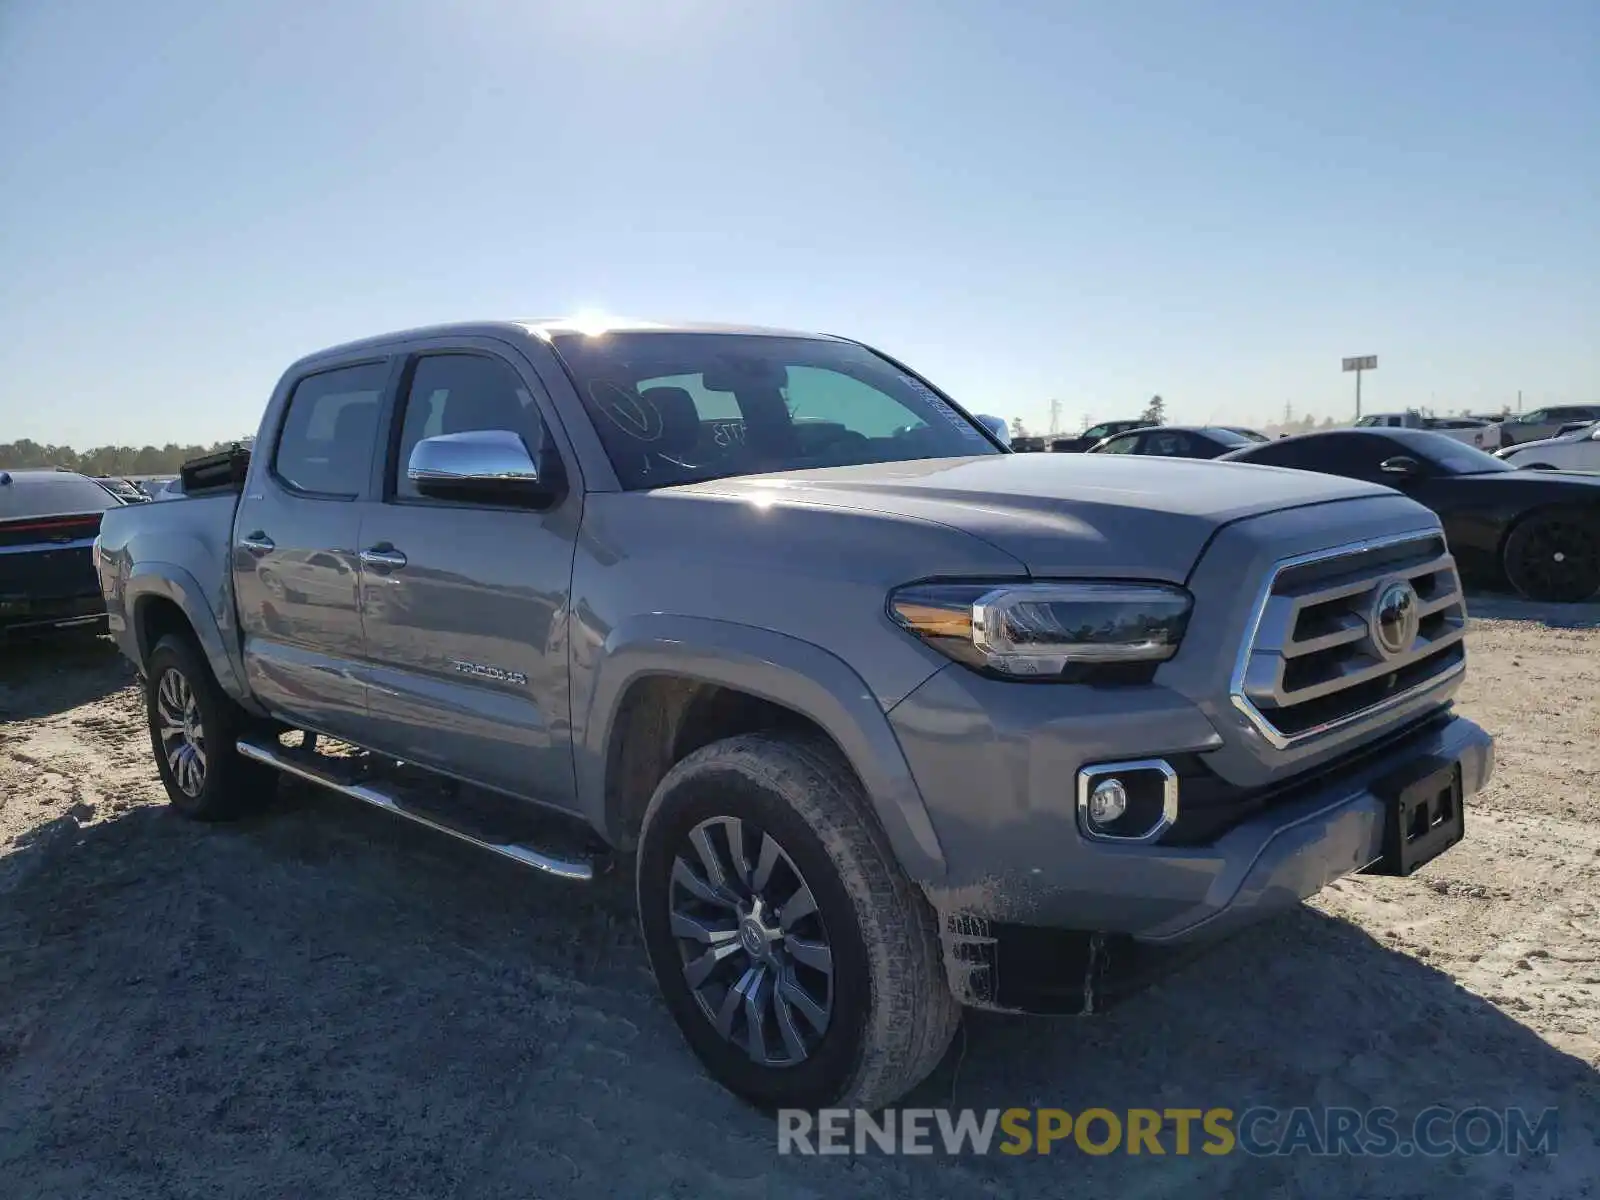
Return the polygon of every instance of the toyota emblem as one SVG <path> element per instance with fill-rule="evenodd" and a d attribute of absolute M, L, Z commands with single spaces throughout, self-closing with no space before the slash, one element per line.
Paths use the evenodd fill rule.
<path fill-rule="evenodd" d="M 1396 581 L 1381 587 L 1371 613 L 1369 623 L 1372 640 L 1384 659 L 1393 659 L 1407 653 L 1412 647 L 1417 636 L 1420 621 L 1417 593 L 1408 581 Z"/>

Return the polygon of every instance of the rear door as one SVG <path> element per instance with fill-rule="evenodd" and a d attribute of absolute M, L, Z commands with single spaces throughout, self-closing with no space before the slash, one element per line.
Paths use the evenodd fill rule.
<path fill-rule="evenodd" d="M 358 552 L 362 502 L 373 494 L 380 410 L 394 362 L 385 357 L 315 370 L 294 382 L 272 443 L 256 450 L 267 457 L 266 468 L 254 470 L 236 513 L 232 556 L 234 585 L 248 679 L 253 692 L 276 715 L 333 736 L 360 742 L 366 733 L 366 688 L 358 673 L 365 646 L 358 602 Z"/>
<path fill-rule="evenodd" d="M 566 498 L 545 512 L 423 497 L 407 479 L 405 467 L 417 442 L 428 436 L 494 428 L 517 433 L 541 467 L 559 461 L 548 400 L 530 366 L 483 339 L 425 343 L 406 365 L 389 435 L 382 498 L 369 507 L 362 531 L 364 558 L 362 587 L 375 749 L 509 792 L 562 807 L 572 806 L 575 794 L 571 749 L 566 614 L 583 490 L 568 455 Z"/>

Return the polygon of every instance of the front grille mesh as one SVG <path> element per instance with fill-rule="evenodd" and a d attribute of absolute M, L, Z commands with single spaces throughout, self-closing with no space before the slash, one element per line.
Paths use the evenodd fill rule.
<path fill-rule="evenodd" d="M 1466 613 L 1458 573 L 1441 534 L 1423 535 L 1378 546 L 1354 548 L 1281 567 L 1269 586 L 1234 693 L 1234 701 L 1269 738 L 1281 744 L 1310 737 L 1442 681 L 1463 665 Z M 1373 610 L 1380 594 L 1402 581 L 1414 590 L 1418 626 L 1408 645 L 1382 651 L 1373 628 Z"/>

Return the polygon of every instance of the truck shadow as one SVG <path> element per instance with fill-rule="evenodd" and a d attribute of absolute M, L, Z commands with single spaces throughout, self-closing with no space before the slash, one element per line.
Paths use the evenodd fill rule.
<path fill-rule="evenodd" d="M 135 672 L 108 637 L 74 632 L 68 634 L 0 641 L 0 721 L 24 720 L 51 716 L 105 697 L 135 680 Z"/>
<path fill-rule="evenodd" d="M 230 1194 L 527 1196 L 533 1195 L 809 1197 L 1142 1195 L 1335 1196 L 1574 1195 L 1594 1175 L 1600 1075 L 1437 970 L 1384 946 L 1358 927 L 1306 910 L 1253 931 L 1104 1017 L 1051 1021 L 972 1015 L 939 1071 L 905 1103 L 922 1107 L 1196 1108 L 1311 1105 L 1388 1106 L 1407 1114 L 1431 1104 L 1559 1108 L 1562 1140 L 1557 1158 L 1357 1158 L 1086 1155 L 1063 1145 L 1051 1156 L 779 1157 L 776 1125 L 705 1079 L 656 997 L 635 928 L 628 878 L 614 875 L 587 889 L 533 875 L 332 796 L 285 785 L 274 811 L 232 826 L 200 828 L 151 805 L 96 824 L 62 817 L 0 857 L 0 1149 L 12 1194 L 174 1194 L 201 1178 L 229 1181 Z"/>

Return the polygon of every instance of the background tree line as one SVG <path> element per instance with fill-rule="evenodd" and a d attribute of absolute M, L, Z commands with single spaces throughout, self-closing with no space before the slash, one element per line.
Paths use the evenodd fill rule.
<path fill-rule="evenodd" d="M 93 476 L 176 475 L 184 461 L 226 448 L 234 442 L 220 442 L 209 445 L 179 445 L 173 442 L 160 447 L 103 446 L 80 452 L 66 446 L 40 444 L 27 439 L 11 443 L 0 443 L 0 468 L 41 468 L 59 467 Z"/>

